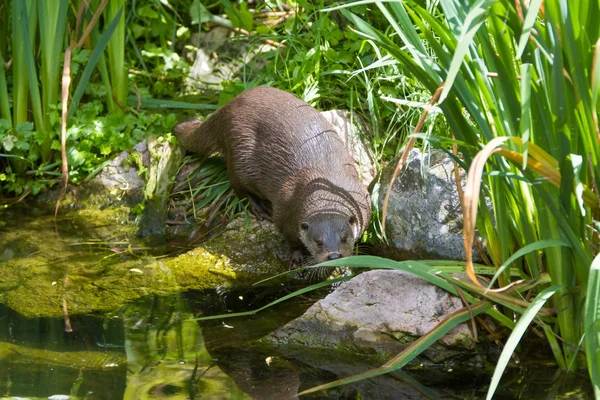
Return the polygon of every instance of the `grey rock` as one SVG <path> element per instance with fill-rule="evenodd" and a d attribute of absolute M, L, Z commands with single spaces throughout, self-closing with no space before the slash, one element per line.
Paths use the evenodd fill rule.
<path fill-rule="evenodd" d="M 191 36 L 191 45 L 197 47 L 195 51 L 187 54 L 188 58 L 193 59 L 193 63 L 185 83 L 187 89 L 192 92 L 200 90 L 222 90 L 221 82 L 225 80 L 232 80 L 242 72 L 246 66 L 252 64 L 254 72 L 263 67 L 253 59 L 260 53 L 273 50 L 273 47 L 262 42 L 258 42 L 247 36 L 240 35 L 234 40 L 230 40 L 234 33 L 229 29 L 222 27 L 215 27 L 208 32 Z"/>
<path fill-rule="evenodd" d="M 375 174 L 375 169 L 373 163 L 371 154 L 369 154 L 368 149 L 364 144 L 363 139 L 366 134 L 366 125 L 359 116 L 346 110 L 330 110 L 332 111 L 321 112 L 321 114 L 326 120 L 330 122 L 345 144 L 347 149 L 355 161 L 355 165 L 363 184 L 369 185 Z"/>
<path fill-rule="evenodd" d="M 173 182 L 172 178 L 175 174 L 180 165 L 183 158 L 183 151 L 179 146 L 173 145 L 166 141 L 159 142 L 156 138 L 152 137 L 147 141 L 148 154 L 148 169 L 147 180 L 144 191 L 145 205 L 139 224 L 138 234 L 143 236 L 152 235 L 165 235 L 167 228 L 167 212 L 169 195 Z M 141 162 L 144 163 L 143 157 Z"/>
<path fill-rule="evenodd" d="M 414 339 L 422 336 L 430 331 L 448 315 L 462 308 L 461 300 L 422 279 L 403 271 L 373 270 L 362 274 L 341 285 L 332 293 L 309 308 L 305 314 L 268 336 L 269 343 L 298 345 L 313 348 L 345 349 L 355 353 L 368 354 L 374 352 L 391 356 L 400 352 Z M 442 362 L 464 352 L 471 352 L 477 347 L 472 334 L 464 323 L 453 329 L 438 341 L 437 345 L 430 348 L 424 355 L 434 362 Z"/>
<path fill-rule="evenodd" d="M 129 192 L 143 189 L 144 184 L 144 180 L 138 173 L 138 169 L 129 162 L 129 152 L 123 151 L 93 179 L 93 183 L 97 183 L 104 187 L 106 190 L 111 191 Z"/>
<path fill-rule="evenodd" d="M 136 159 L 142 160 L 149 159 L 148 151 L 144 141 L 130 151 L 123 151 L 116 157 L 99 173 L 89 182 L 80 187 L 70 200 L 68 197 L 65 202 L 66 204 L 70 203 L 78 207 L 104 209 L 108 207 L 114 207 L 124 205 L 132 207 L 141 202 L 144 198 L 143 193 L 145 182 L 144 177 L 139 174 L 139 167 L 136 163 Z"/>
<path fill-rule="evenodd" d="M 391 246 L 382 251 L 383 255 L 400 260 L 413 259 L 433 259 L 466 260 L 463 237 L 463 215 L 454 177 L 454 165 L 452 159 L 442 151 L 432 150 L 426 153 L 413 149 L 409 154 L 407 165 L 393 184 L 388 205 L 385 234 Z M 393 161 L 383 170 L 379 179 L 379 187 L 376 191 L 380 210 L 397 162 Z M 467 181 L 465 173 L 461 168 L 460 173 L 462 189 Z M 474 261 L 479 262 L 483 259 L 473 246 Z M 476 240 L 482 241 L 477 235 Z"/>

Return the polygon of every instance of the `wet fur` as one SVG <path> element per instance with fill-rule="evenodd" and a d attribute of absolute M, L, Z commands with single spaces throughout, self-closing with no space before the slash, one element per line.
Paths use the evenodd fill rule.
<path fill-rule="evenodd" d="M 202 123 L 196 119 L 185 121 L 175 127 L 174 132 L 186 149 L 205 155 L 218 151 L 222 153 L 227 164 L 229 178 L 236 193 L 243 197 L 248 197 L 259 215 L 270 217 L 292 247 L 295 257 L 308 251 L 311 263 L 324 261 L 336 250 L 343 256 L 351 255 L 354 244 L 368 225 L 371 213 L 369 194 L 359 178 L 352 159 L 338 135 L 316 109 L 289 93 L 269 87 L 258 87 L 243 93 L 218 110 Z M 330 238 L 327 248 L 319 248 L 307 233 L 300 225 L 308 220 L 319 221 L 331 218 L 332 224 L 321 224 L 319 232 Z M 344 231 L 352 232 L 346 244 L 339 243 L 335 249 L 336 235 Z M 304 263 L 302 256 L 298 261 Z"/>

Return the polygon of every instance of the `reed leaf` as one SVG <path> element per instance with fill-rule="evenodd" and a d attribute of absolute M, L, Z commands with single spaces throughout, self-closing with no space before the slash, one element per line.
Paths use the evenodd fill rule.
<path fill-rule="evenodd" d="M 548 299 L 561 288 L 553 285 L 552 287 L 547 288 L 538 294 L 531 304 L 523 314 L 517 323 L 506 343 L 501 354 L 498 362 L 496 366 L 486 398 L 488 400 L 490 400 L 493 396 L 503 373 L 507 366 L 514 351 L 525 332 L 539 311 Z"/>
<path fill-rule="evenodd" d="M 597 2 L 569 3 L 557 0 L 549 1 L 514 2 L 509 0 L 464 2 L 457 0 L 439 0 L 439 9 L 427 10 L 414 0 L 392 2 L 374 1 L 396 36 L 377 29 L 350 11 L 355 3 L 347 3 L 337 7 L 359 34 L 385 51 L 381 56 L 396 59 L 413 78 L 417 79 L 433 94 L 443 79 L 445 82 L 440 104 L 465 163 L 469 169 L 464 208 L 465 217 L 464 242 L 467 255 L 467 270 L 472 281 L 471 293 L 480 291 L 472 262 L 471 248 L 476 226 L 484 237 L 501 286 L 511 285 L 515 275 L 513 269 L 524 279 L 540 277 L 544 269 L 548 271 L 553 285 L 562 287 L 551 299 L 553 306 L 561 310 L 552 329 L 544 330 L 559 365 L 577 367 L 579 357 L 576 350 L 584 329 L 580 316 L 589 321 L 588 314 L 597 315 L 598 304 L 592 301 L 584 308 L 583 303 L 594 295 L 594 272 L 590 272 L 590 265 L 600 243 L 596 234 L 589 228 L 600 213 L 597 189 L 600 185 L 600 150 L 597 108 L 600 85 L 597 70 L 600 59 L 598 45 L 600 6 Z M 414 30 L 432 56 L 417 50 L 422 48 L 415 42 Z M 502 301 L 509 306 L 510 299 L 489 297 L 493 301 Z M 491 216 L 483 205 L 490 203 L 494 209 Z M 567 245 L 551 246 L 541 245 L 560 242 Z M 600 376 L 592 374 L 592 380 L 598 383 Z M 556 332 L 562 340 L 556 341 Z"/>
<path fill-rule="evenodd" d="M 586 294 L 584 327 L 587 364 L 596 398 L 600 398 L 600 255 L 596 257 L 591 265 L 588 288 Z"/>
<path fill-rule="evenodd" d="M 23 21 L 24 17 L 22 10 L 23 6 L 31 10 L 33 6 L 33 0 L 26 2 L 23 0 L 16 0 L 12 2 L 12 61 L 13 83 L 13 120 L 14 126 L 20 122 L 28 121 L 29 93 L 29 80 L 26 72 L 27 70 L 25 58 L 25 49 L 22 25 L 24 23 L 30 26 L 30 21 Z M 33 33 L 29 32 L 31 37 L 33 37 Z"/>
<path fill-rule="evenodd" d="M 122 114 L 127 104 L 128 84 L 127 75 L 124 58 L 125 54 L 125 18 L 124 14 L 125 0 L 110 0 L 105 11 L 106 19 L 111 22 L 110 26 L 112 31 L 108 45 L 108 62 L 112 92 L 117 103 L 110 111 L 117 114 Z M 112 22 L 116 20 L 117 24 L 113 27 Z M 101 45 L 102 40 L 96 45 Z"/>
<path fill-rule="evenodd" d="M 96 65 L 108 43 L 111 37 L 115 31 L 119 22 L 123 12 L 123 8 L 121 8 L 109 24 L 102 34 L 99 40 L 91 54 L 80 78 L 72 97 L 69 109 L 69 118 L 73 115 L 78 106 L 80 100 L 88 83 L 92 73 Z"/>
<path fill-rule="evenodd" d="M 33 47 L 33 37 L 35 30 L 37 19 L 37 11 L 35 6 L 36 0 L 28 2 L 25 0 L 15 0 L 17 12 L 17 18 L 19 22 L 19 28 L 21 32 L 22 42 L 16 45 L 23 46 L 23 58 L 27 74 L 28 84 L 31 102 L 31 106 L 35 123 L 36 129 L 43 131 L 45 130 L 43 122 L 43 118 L 36 66 Z"/>
<path fill-rule="evenodd" d="M 12 127 L 12 119 L 9 100 L 5 69 L 6 63 L 0 51 L 0 118 L 7 120 Z"/>
<path fill-rule="evenodd" d="M 41 67 L 41 78 L 40 85 L 42 92 L 42 101 L 43 127 L 37 128 L 45 133 L 41 147 L 41 152 L 44 160 L 49 159 L 51 150 L 50 147 L 53 135 L 51 131 L 50 116 L 50 107 L 54 106 L 58 103 L 59 95 L 58 86 L 60 74 L 61 58 L 63 51 L 63 43 L 65 39 L 64 35 L 67 22 L 68 0 L 59 0 L 58 3 L 45 1 L 38 1 L 40 35 Z"/>

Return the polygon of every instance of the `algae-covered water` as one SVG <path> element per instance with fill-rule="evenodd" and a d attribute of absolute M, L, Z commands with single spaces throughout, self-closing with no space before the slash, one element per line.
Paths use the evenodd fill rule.
<path fill-rule="evenodd" d="M 269 346 L 264 336 L 300 315 L 323 293 L 282 303 L 263 312 L 246 317 L 197 321 L 195 317 L 254 310 L 296 289 L 295 283 L 274 281 L 252 285 L 265 277 L 264 268 L 257 268 L 254 275 L 216 267 L 223 260 L 208 258 L 214 265 L 204 268 L 189 261 L 204 257 L 200 251 L 185 255 L 189 244 L 178 240 L 145 242 L 135 238 L 125 215 L 115 211 L 98 214 L 76 211 L 64 212 L 56 219 L 47 211 L 35 207 L 21 206 L 0 210 L 0 395 L 6 398 L 59 399 L 293 399 L 299 391 L 376 367 L 364 359 L 343 357 L 327 351 Z M 457 364 L 453 369 L 439 370 L 430 375 L 410 372 L 398 372 L 305 397 L 328 399 L 484 399 L 492 370 L 466 376 Z M 522 359 L 503 379 L 495 399 L 517 399 L 592 398 L 585 374 L 561 374 L 548 360 Z"/>

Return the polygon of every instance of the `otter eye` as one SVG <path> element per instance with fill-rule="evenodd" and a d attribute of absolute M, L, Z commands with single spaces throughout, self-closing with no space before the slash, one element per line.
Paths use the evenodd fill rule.
<path fill-rule="evenodd" d="M 357 221 L 355 216 L 350 216 L 348 220 L 348 222 L 350 225 L 354 225 Z"/>
<path fill-rule="evenodd" d="M 340 238 L 340 239 L 342 243 L 346 243 L 347 241 L 347 236 L 344 236 Z"/>
<path fill-rule="evenodd" d="M 317 246 L 321 247 L 323 246 L 323 242 L 320 240 L 316 240 L 315 242 Z"/>
<path fill-rule="evenodd" d="M 310 225 L 306 222 L 302 222 L 301 225 L 301 229 L 306 231 L 307 229 L 308 231 L 309 226 Z"/>

